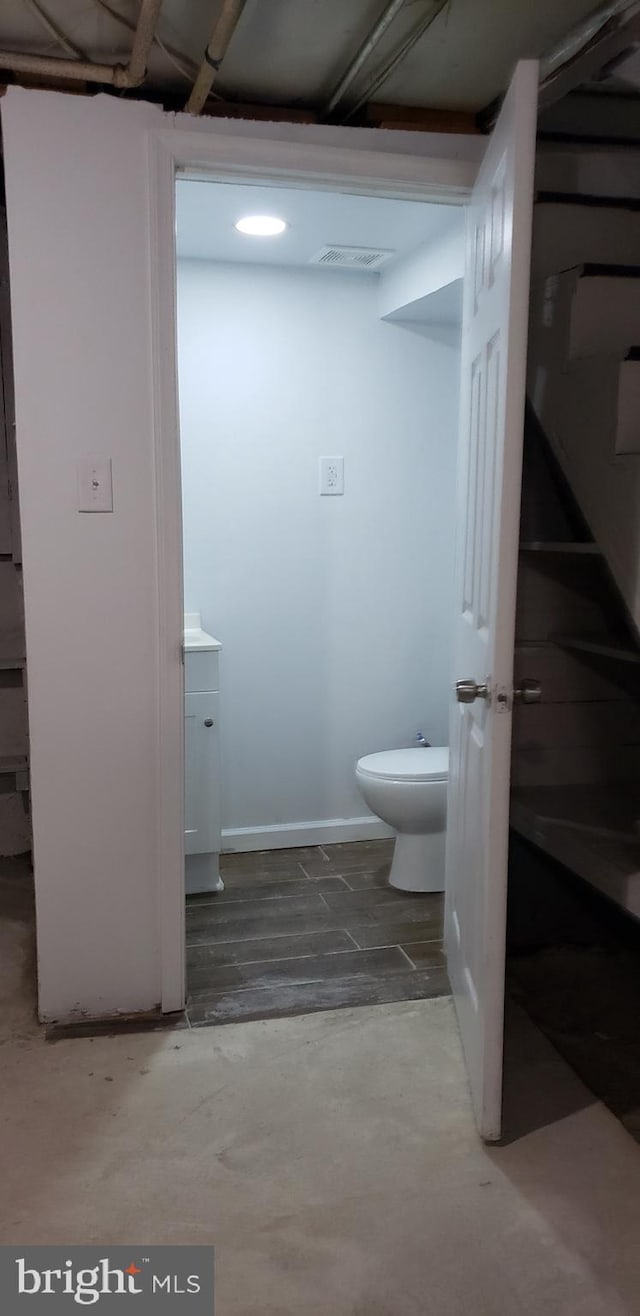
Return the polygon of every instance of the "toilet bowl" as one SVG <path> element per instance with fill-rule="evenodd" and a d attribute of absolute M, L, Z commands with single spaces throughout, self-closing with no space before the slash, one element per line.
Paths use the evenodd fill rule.
<path fill-rule="evenodd" d="M 449 752 L 447 747 L 430 746 L 386 751 L 363 756 L 356 764 L 356 778 L 359 789 L 370 810 L 396 830 L 393 859 L 389 879 L 390 885 L 404 891 L 433 892 L 444 890 L 444 875 L 446 800 Z"/>

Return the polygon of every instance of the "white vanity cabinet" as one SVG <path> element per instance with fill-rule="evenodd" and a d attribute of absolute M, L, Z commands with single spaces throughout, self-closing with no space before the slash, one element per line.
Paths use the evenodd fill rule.
<path fill-rule="evenodd" d="M 220 643 L 201 629 L 199 614 L 186 614 L 184 636 L 185 696 L 185 872 L 187 894 L 223 889 L 219 873 L 219 856 L 221 841 L 221 811 L 220 807 L 221 781 L 219 708 L 219 661 Z"/>

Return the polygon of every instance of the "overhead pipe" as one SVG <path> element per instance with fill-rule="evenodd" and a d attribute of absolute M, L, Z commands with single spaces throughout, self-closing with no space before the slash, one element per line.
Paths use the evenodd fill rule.
<path fill-rule="evenodd" d="M 245 6 L 245 0 L 223 0 L 222 8 L 214 26 L 201 64 L 190 95 L 185 107 L 186 111 L 194 115 L 200 114 L 205 104 Z"/>
<path fill-rule="evenodd" d="M 623 48 L 626 28 L 633 34 L 640 12 L 640 0 L 609 0 L 571 30 L 552 48 L 542 55 L 539 64 L 539 112 L 563 97 L 595 70 L 583 70 L 584 61 L 594 61 L 597 68 L 607 63 L 610 56 L 598 57 L 598 50 L 604 46 L 613 54 Z M 477 123 L 482 132 L 489 133 L 496 122 L 505 94 L 501 94 L 477 114 Z"/>
<path fill-rule="evenodd" d="M 189 59 L 182 51 L 178 50 L 166 41 L 161 40 L 156 29 L 154 35 L 153 42 L 169 61 L 185 77 L 191 82 L 197 73 L 197 63 Z M 93 0 L 96 4 L 115 21 L 132 33 L 136 31 L 136 23 L 127 18 L 112 7 L 108 0 Z"/>
<path fill-rule="evenodd" d="M 322 115 L 329 115 L 342 98 L 345 92 L 351 84 L 370 55 L 377 46 L 389 27 L 405 4 L 405 0 L 392 0 L 388 4 L 375 25 L 368 35 L 332 93 L 328 101 L 322 110 Z"/>
<path fill-rule="evenodd" d="M 148 56 L 152 46 L 156 27 L 158 23 L 163 0 L 141 0 L 141 4 L 138 21 L 128 65 L 127 72 L 133 87 L 141 84 L 146 76 Z"/>
<path fill-rule="evenodd" d="M 558 71 L 573 60 L 612 20 L 619 20 L 616 26 L 621 27 L 640 11 L 638 0 L 611 0 L 593 12 L 565 35 L 560 42 L 544 55 L 540 61 L 540 80 L 541 86 Z"/>
<path fill-rule="evenodd" d="M 11 52 L 0 52 L 0 67 L 19 73 L 32 74 L 36 76 L 67 79 L 111 85 L 119 89 L 132 89 L 141 85 L 145 78 L 147 61 L 161 10 L 162 0 L 141 0 L 139 14 L 130 58 L 127 65 L 100 64 L 87 61 L 18 54 Z"/>
<path fill-rule="evenodd" d="M 350 106 L 346 117 L 346 121 L 353 117 L 361 107 L 369 101 L 394 70 L 405 58 L 449 2 L 449 0 L 435 0 L 431 8 L 418 22 L 402 43 L 384 63 L 374 72 L 354 104 Z"/>

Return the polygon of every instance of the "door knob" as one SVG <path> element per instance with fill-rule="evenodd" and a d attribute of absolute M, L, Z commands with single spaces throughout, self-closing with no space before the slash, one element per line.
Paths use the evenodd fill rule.
<path fill-rule="evenodd" d="M 534 679 L 525 678 L 514 689 L 513 695 L 514 699 L 522 703 L 529 704 L 540 702 L 542 691 L 540 682 Z"/>
<path fill-rule="evenodd" d="M 204 722 L 205 727 L 210 728 L 213 726 L 213 719 L 207 718 Z"/>
<path fill-rule="evenodd" d="M 471 703 L 478 699 L 490 700 L 490 693 L 489 686 L 485 683 L 478 684 L 472 679 L 463 679 L 456 682 L 456 697 L 458 702 L 463 703 Z"/>

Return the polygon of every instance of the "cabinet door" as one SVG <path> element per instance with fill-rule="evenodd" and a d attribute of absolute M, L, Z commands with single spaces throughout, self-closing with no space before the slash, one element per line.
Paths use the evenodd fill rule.
<path fill-rule="evenodd" d="M 220 813 L 220 776 L 219 765 L 220 747 L 218 717 L 218 693 L 198 692 L 185 695 L 185 854 L 216 852 L 220 849 L 221 818 Z"/>

